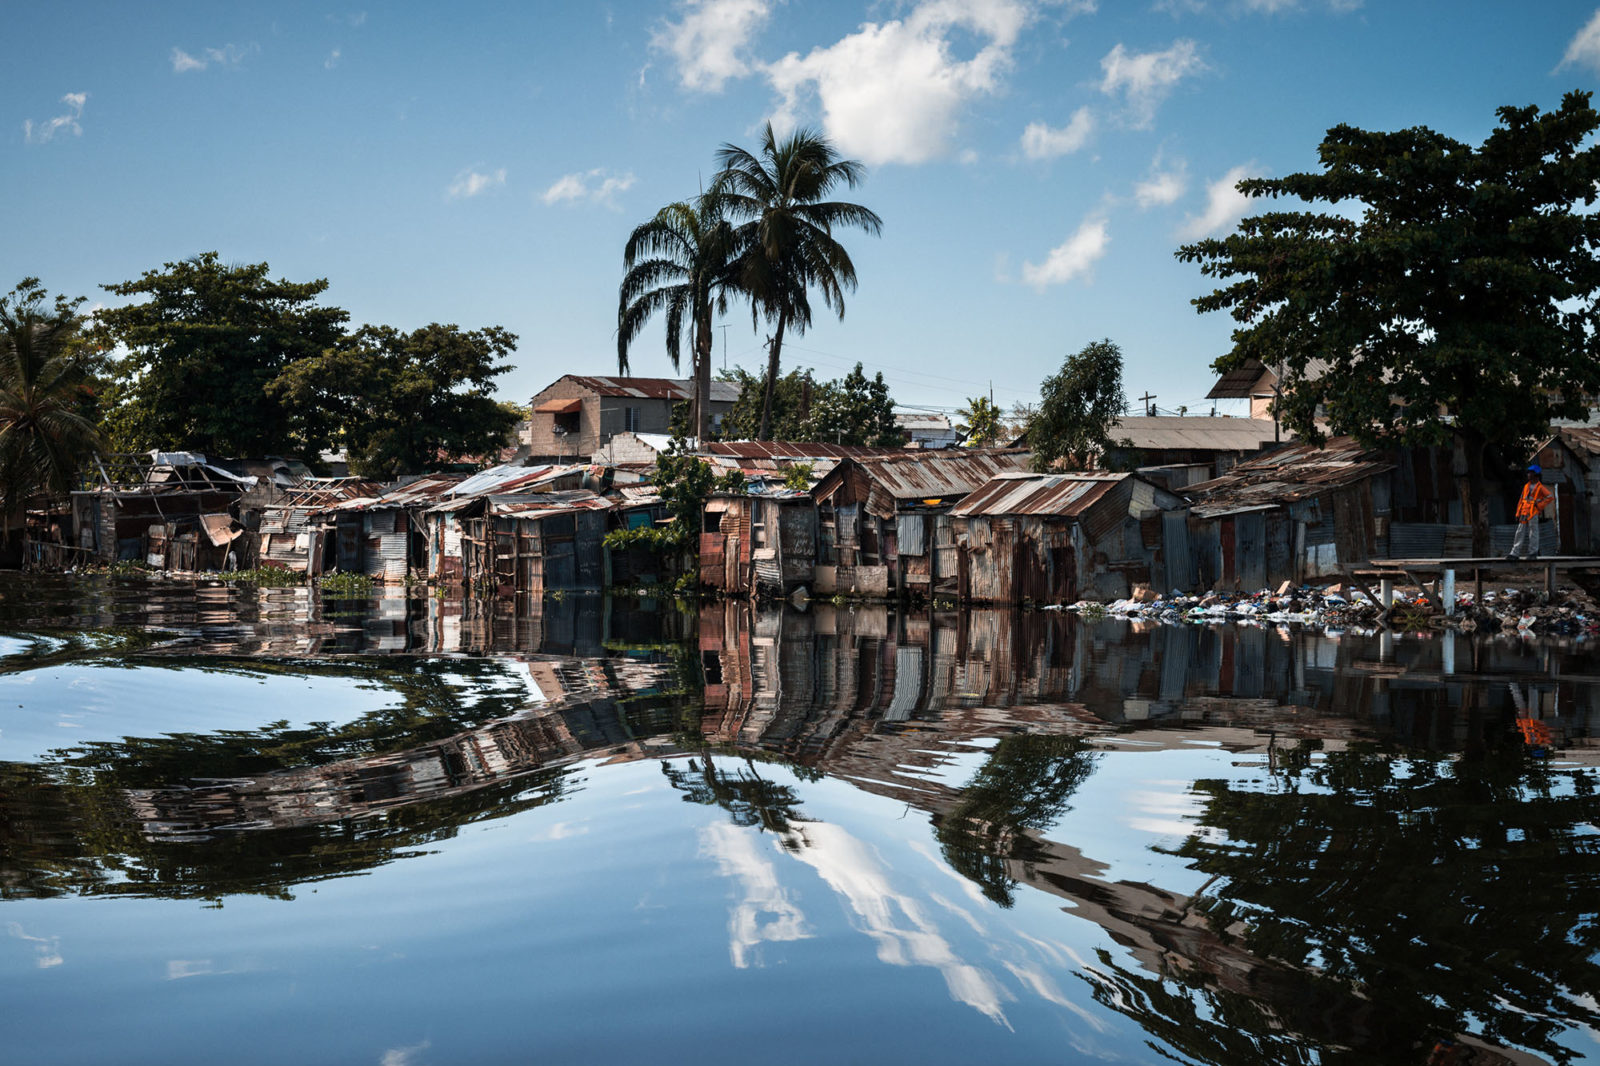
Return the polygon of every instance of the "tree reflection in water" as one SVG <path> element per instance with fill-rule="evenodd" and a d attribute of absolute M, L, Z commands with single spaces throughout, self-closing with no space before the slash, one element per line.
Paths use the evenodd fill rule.
<path fill-rule="evenodd" d="M 1600 875 L 1595 833 L 1600 804 L 1587 771 L 1553 772 L 1508 746 L 1456 760 L 1398 755 L 1366 744 L 1287 771 L 1280 789 L 1208 779 L 1192 786 L 1203 802 L 1198 830 L 1175 851 L 1211 879 L 1191 904 L 1220 938 L 1239 944 L 1262 964 L 1240 983 L 1203 964 L 1152 978 L 1121 969 L 1102 956 L 1109 975 L 1094 993 L 1194 1060 L 1207 1063 L 1420 1061 L 1438 1039 L 1470 1030 L 1497 1044 L 1530 1049 L 1562 1064 L 1580 1058 L 1558 1040 L 1575 1025 L 1600 1026 L 1593 994 L 1600 984 L 1600 941 L 1593 892 Z"/>
<path fill-rule="evenodd" d="M 962 788 L 955 808 L 932 819 L 945 859 L 953 868 L 976 883 L 985 896 L 1003 907 L 1013 906 L 1016 881 L 1007 870 L 1006 859 L 1028 859 L 1036 841 L 1023 830 L 1045 831 L 1069 809 L 1067 801 L 1094 770 L 1094 756 L 1083 737 L 1018 734 L 1001 738 L 971 781 Z"/>

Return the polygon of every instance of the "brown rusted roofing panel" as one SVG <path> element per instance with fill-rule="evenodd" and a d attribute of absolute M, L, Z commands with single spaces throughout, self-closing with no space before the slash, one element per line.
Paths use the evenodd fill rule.
<path fill-rule="evenodd" d="M 1385 452 L 1366 449 L 1350 437 L 1329 439 L 1323 447 L 1307 444 L 1293 445 L 1237 465 L 1224 477 L 1186 487 L 1180 493 L 1194 502 L 1194 514 L 1203 517 L 1295 502 L 1393 470 L 1396 465 Z"/>
<path fill-rule="evenodd" d="M 243 530 L 232 530 L 234 520 L 230 514 L 222 513 L 218 514 L 204 514 L 200 516 L 200 524 L 213 546 L 223 547 L 229 544 L 243 532 Z"/>
<path fill-rule="evenodd" d="M 876 457 L 906 454 L 907 448 L 879 448 L 860 446 L 849 446 L 818 442 L 739 441 L 708 442 L 701 450 L 709 454 L 747 459 L 780 459 L 799 460 L 850 457 Z"/>
<path fill-rule="evenodd" d="M 560 414 L 575 413 L 581 410 L 583 399 L 575 397 L 567 399 L 552 399 L 533 408 L 533 413 L 543 413 Z"/>
<path fill-rule="evenodd" d="M 976 490 L 950 511 L 954 517 L 977 516 L 1029 515 L 1073 517 L 1081 514 L 1122 482 L 1134 476 L 1126 473 L 1073 473 L 1069 474 L 1001 474 Z"/>
<path fill-rule="evenodd" d="M 1561 440 L 1570 448 L 1581 456 L 1600 456 L 1600 426 L 1563 426 L 1556 431 Z"/>
<path fill-rule="evenodd" d="M 970 452 L 947 454 L 943 452 L 913 451 L 888 456 L 853 459 L 870 481 L 891 498 L 900 502 L 964 496 L 1001 473 L 1024 470 L 1030 457 L 1029 452 L 1009 450 L 975 450 Z"/>
<path fill-rule="evenodd" d="M 613 509 L 615 501 L 585 490 L 568 490 L 534 495 L 490 496 L 490 510 L 496 517 L 511 517 L 529 520 L 582 511 L 603 511 Z"/>

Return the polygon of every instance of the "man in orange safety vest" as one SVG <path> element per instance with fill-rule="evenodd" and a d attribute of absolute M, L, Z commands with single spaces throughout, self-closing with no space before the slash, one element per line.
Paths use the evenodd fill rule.
<path fill-rule="evenodd" d="M 1537 558 L 1539 550 L 1539 520 L 1542 513 L 1554 498 L 1554 494 L 1542 483 L 1542 468 L 1536 463 L 1527 467 L 1527 479 L 1518 502 L 1516 513 L 1517 525 L 1513 546 L 1507 557 L 1508 561 L 1521 557 L 1529 559 Z"/>

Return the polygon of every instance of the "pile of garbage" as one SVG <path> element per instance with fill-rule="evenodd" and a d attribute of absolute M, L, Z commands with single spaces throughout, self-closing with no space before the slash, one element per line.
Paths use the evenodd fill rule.
<path fill-rule="evenodd" d="M 1214 592 L 1198 595 L 1175 592 L 1163 595 L 1146 586 L 1136 585 L 1130 597 L 1109 603 L 1082 601 L 1056 609 L 1167 624 L 1204 624 L 1226 622 L 1249 624 L 1300 624 L 1329 630 L 1374 629 L 1384 624 L 1383 611 L 1367 591 L 1351 585 L 1293 586 L 1287 581 L 1275 591 L 1264 589 L 1254 592 Z M 1445 615 L 1420 588 L 1396 588 L 1386 622 L 1393 628 L 1452 628 L 1462 631 L 1573 634 L 1600 633 L 1600 604 L 1580 590 L 1563 590 L 1549 603 L 1541 591 L 1510 589 L 1486 591 L 1480 604 L 1470 592 L 1457 594 L 1454 613 Z"/>

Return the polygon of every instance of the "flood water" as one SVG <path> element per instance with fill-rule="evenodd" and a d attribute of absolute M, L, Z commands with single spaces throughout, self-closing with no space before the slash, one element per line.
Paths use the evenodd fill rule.
<path fill-rule="evenodd" d="M 0 575 L 0 1046 L 14 1063 L 584 1063 L 639 1062 L 1576 1063 L 1600 1054 L 1600 659 L 1585 641 L 1305 631 L 1244 625 L 1163 627 L 1043 612 L 975 611 L 899 615 L 884 608 L 777 610 L 583 598 L 486 604 L 425 597 L 341 602 L 310 592 Z"/>

